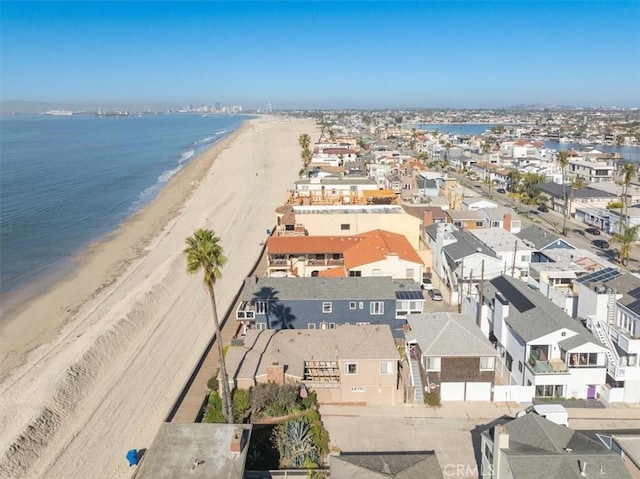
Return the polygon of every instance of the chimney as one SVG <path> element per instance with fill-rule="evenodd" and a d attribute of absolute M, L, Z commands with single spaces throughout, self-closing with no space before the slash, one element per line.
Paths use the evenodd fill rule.
<path fill-rule="evenodd" d="M 511 232 L 511 222 L 512 218 L 510 213 L 506 213 L 503 218 L 503 229 L 504 229 L 509 232 Z"/>
<path fill-rule="evenodd" d="M 429 210 L 425 210 L 423 213 L 423 219 L 424 227 L 426 227 L 433 224 L 433 211 Z"/>
<path fill-rule="evenodd" d="M 501 471 L 504 460 L 501 460 L 501 449 L 509 449 L 509 433 L 503 425 L 497 425 L 494 429 L 493 460 L 492 468 L 494 473 L 493 476 L 497 478 L 502 477 L 502 471 Z"/>
<path fill-rule="evenodd" d="M 236 428 L 233 433 L 231 440 L 230 447 L 230 452 L 235 453 L 240 453 L 242 449 L 242 445 L 243 433 L 242 429 Z"/>
<path fill-rule="evenodd" d="M 284 365 L 280 365 L 276 362 L 272 363 L 274 364 L 267 366 L 267 381 L 274 382 L 279 385 L 284 385 Z"/>

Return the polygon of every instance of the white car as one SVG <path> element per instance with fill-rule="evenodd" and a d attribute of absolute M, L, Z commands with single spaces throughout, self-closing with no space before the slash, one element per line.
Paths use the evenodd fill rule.
<path fill-rule="evenodd" d="M 421 288 L 424 290 L 430 290 L 434 289 L 433 283 L 432 282 L 430 278 L 424 277 L 423 277 L 421 285 Z"/>

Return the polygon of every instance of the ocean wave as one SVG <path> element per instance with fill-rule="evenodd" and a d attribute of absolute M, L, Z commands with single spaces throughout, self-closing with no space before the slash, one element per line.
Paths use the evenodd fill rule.
<path fill-rule="evenodd" d="M 215 132 L 215 135 L 219 135 L 218 136 L 228 132 L 232 130 L 229 129 L 225 129 Z"/>
<path fill-rule="evenodd" d="M 196 151 L 192 149 L 182 153 L 180 158 L 178 161 L 178 165 L 182 165 L 188 161 L 195 155 Z"/>
<path fill-rule="evenodd" d="M 208 143 L 216 139 L 216 136 L 209 136 L 205 138 L 197 141 L 196 144 L 199 144 Z"/>

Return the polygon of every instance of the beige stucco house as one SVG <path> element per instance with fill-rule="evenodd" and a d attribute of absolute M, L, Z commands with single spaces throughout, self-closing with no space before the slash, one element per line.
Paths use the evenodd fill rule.
<path fill-rule="evenodd" d="M 334 329 L 292 330 L 248 330 L 243 345 L 230 347 L 225 358 L 231 387 L 247 389 L 259 383 L 268 382 L 302 384 L 308 389 L 316 391 L 319 403 L 395 405 L 404 396 L 399 388 L 398 367 L 400 357 L 390 329 L 387 325 L 340 325 Z"/>

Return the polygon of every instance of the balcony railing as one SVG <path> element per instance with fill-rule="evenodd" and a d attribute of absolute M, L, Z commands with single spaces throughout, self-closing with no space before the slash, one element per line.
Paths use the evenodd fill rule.
<path fill-rule="evenodd" d="M 529 366 L 534 373 L 535 374 L 564 374 L 568 373 L 568 368 L 566 364 L 563 360 L 559 359 L 553 359 L 549 361 L 543 361 L 530 357 L 529 362 Z"/>

